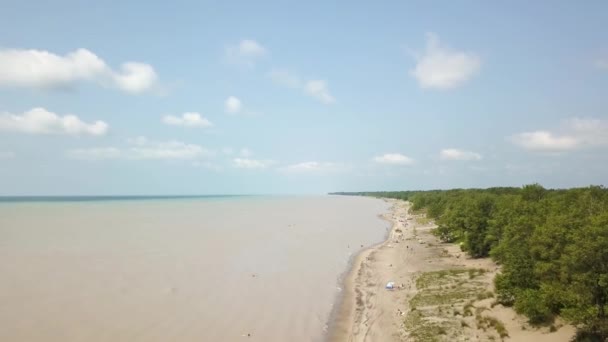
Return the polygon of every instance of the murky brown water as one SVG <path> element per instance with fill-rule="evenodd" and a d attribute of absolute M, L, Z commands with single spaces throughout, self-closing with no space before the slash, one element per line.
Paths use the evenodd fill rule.
<path fill-rule="evenodd" d="M 337 293 L 339 276 L 346 270 L 348 259 L 359 247 L 381 241 L 389 225 L 376 216 L 389 208 L 383 201 L 368 198 L 323 196 L 319 197 L 264 197 L 215 200 L 185 200 L 0 204 L 0 341 L 241 341 L 245 339 L 260 341 L 319 341 Z"/>

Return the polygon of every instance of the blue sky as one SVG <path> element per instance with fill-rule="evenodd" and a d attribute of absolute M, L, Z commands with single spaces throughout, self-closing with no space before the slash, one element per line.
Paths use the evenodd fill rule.
<path fill-rule="evenodd" d="M 251 2 L 108 2 L 93 5 L 75 1 L 38 2 L 2 1 L 0 15 L 0 195 L 283 193 L 321 193 L 331 191 L 507 186 L 539 182 L 549 188 L 606 184 L 608 160 L 608 4 L 604 1 L 569 2 L 553 1 L 494 3 L 479 1 L 442 2 L 366 1 Z"/>

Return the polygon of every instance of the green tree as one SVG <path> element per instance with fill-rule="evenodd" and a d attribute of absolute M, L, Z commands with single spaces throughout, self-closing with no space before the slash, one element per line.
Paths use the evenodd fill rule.
<path fill-rule="evenodd" d="M 587 330 L 603 338 L 608 338 L 607 306 L 608 302 L 608 212 L 604 212 L 591 220 L 590 224 L 577 230 L 574 235 L 572 243 L 566 247 L 564 265 L 570 275 L 568 287 L 570 291 L 569 300 L 563 312 L 566 317 L 576 324 L 584 324 Z"/>

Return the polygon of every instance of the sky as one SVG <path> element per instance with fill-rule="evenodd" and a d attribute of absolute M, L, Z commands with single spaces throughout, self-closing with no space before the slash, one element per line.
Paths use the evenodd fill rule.
<path fill-rule="evenodd" d="M 107 1 L 94 3 L 75 1 L 0 1 L 0 195 L 303 194 L 335 191 L 402 190 L 523 185 L 537 182 L 549 188 L 607 184 L 608 169 L 608 1 L 508 1 L 431 1 Z"/>

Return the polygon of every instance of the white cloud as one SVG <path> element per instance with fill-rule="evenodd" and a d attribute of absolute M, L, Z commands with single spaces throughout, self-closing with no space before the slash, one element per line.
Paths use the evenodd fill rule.
<path fill-rule="evenodd" d="M 248 39 L 244 39 L 235 45 L 230 45 L 226 48 L 225 53 L 225 57 L 227 62 L 233 64 L 242 65 L 248 67 L 252 67 L 255 65 L 256 61 L 268 54 L 268 50 L 256 41 Z"/>
<path fill-rule="evenodd" d="M 11 151 L 0 151 L 0 160 L 14 159 L 13 158 L 15 157 L 15 153 Z"/>
<path fill-rule="evenodd" d="M 74 149 L 70 150 L 67 154 L 69 158 L 73 159 L 93 161 L 102 160 L 115 159 L 119 159 L 124 157 L 123 151 L 113 147 L 101 147 L 97 148 L 92 148 Z"/>
<path fill-rule="evenodd" d="M 250 149 L 246 148 L 242 148 L 239 153 L 241 157 L 249 157 L 253 155 L 253 153 Z"/>
<path fill-rule="evenodd" d="M 7 86 L 46 89 L 69 87 L 79 82 L 92 82 L 103 85 L 111 85 L 130 93 L 141 93 L 152 89 L 156 86 L 158 78 L 154 68 L 146 63 L 132 62 L 123 63 L 119 71 L 112 70 L 102 59 L 87 49 L 78 49 L 63 56 L 58 55 L 42 50 L 5 49 L 0 51 L 0 86 Z"/>
<path fill-rule="evenodd" d="M 102 121 L 96 121 L 92 123 L 86 123 L 74 115 L 70 114 L 62 116 L 42 108 L 34 108 L 22 114 L 0 113 L 0 130 L 11 131 L 33 134 L 53 134 L 76 135 L 92 135 L 97 136 L 106 134 L 108 130 L 108 125 Z"/>
<path fill-rule="evenodd" d="M 175 140 L 159 142 L 151 141 L 144 137 L 139 137 L 127 140 L 127 146 L 121 148 L 111 147 L 91 148 L 75 149 L 68 151 L 67 156 L 73 159 L 92 160 L 124 159 L 131 160 L 195 160 L 201 158 L 212 156 L 213 152 L 195 144 L 189 144 Z"/>
<path fill-rule="evenodd" d="M 592 147 L 608 145 L 608 121 L 599 119 L 585 118 L 572 118 L 562 122 L 562 123 L 555 133 L 547 130 L 540 130 L 520 133 L 509 137 L 509 140 L 516 145 L 528 150 L 550 152 L 561 152 Z"/>
<path fill-rule="evenodd" d="M 308 161 L 309 162 L 304 162 L 288 165 L 282 168 L 283 171 L 295 173 L 310 173 L 330 171 L 337 171 L 343 168 L 343 165 L 335 163 L 328 162 Z"/>
<path fill-rule="evenodd" d="M 234 96 L 229 96 L 225 101 L 225 111 L 230 114 L 236 114 L 240 112 L 242 108 L 242 105 L 241 100 Z"/>
<path fill-rule="evenodd" d="M 246 39 L 241 41 L 238 45 L 238 52 L 240 55 L 252 57 L 262 56 L 266 54 L 267 50 L 261 45 L 257 41 L 253 40 Z"/>
<path fill-rule="evenodd" d="M 158 77 L 153 67 L 147 64 L 134 62 L 123 63 L 121 68 L 121 72 L 113 73 L 112 76 L 117 86 L 124 91 L 131 93 L 141 93 L 151 89 L 157 82 Z"/>
<path fill-rule="evenodd" d="M 596 68 L 608 71 L 608 56 L 607 58 L 601 59 L 597 59 L 594 64 Z"/>
<path fill-rule="evenodd" d="M 196 144 L 189 144 L 174 140 L 163 142 L 158 142 L 150 141 L 144 137 L 139 137 L 129 142 L 133 146 L 129 148 L 130 154 L 134 159 L 194 159 L 212 155 L 212 152 Z"/>
<path fill-rule="evenodd" d="M 547 131 L 535 131 L 533 132 L 525 132 L 514 135 L 511 139 L 513 143 L 528 150 L 547 151 L 560 151 L 575 149 L 579 143 L 575 137 L 569 136 L 559 136 Z"/>
<path fill-rule="evenodd" d="M 400 165 L 410 165 L 414 163 L 414 160 L 409 157 L 406 156 L 398 153 L 388 153 L 383 155 L 374 157 L 373 160 L 377 163 L 385 164 Z"/>
<path fill-rule="evenodd" d="M 179 116 L 169 115 L 165 116 L 162 120 L 165 124 L 170 125 L 190 127 L 194 127 L 207 128 L 214 125 L 207 119 L 203 117 L 198 113 L 194 112 L 187 112 Z"/>
<path fill-rule="evenodd" d="M 427 43 L 425 52 L 421 55 L 416 56 L 417 63 L 414 69 L 410 70 L 410 74 L 415 77 L 422 88 L 428 88 L 447 89 L 456 87 L 464 83 L 474 76 L 479 71 L 481 64 L 480 58 L 471 52 L 454 51 L 446 47 L 441 45 L 439 38 L 435 33 L 427 33 Z"/>
<path fill-rule="evenodd" d="M 295 74 L 285 69 L 273 69 L 268 75 L 272 82 L 280 86 L 295 89 L 299 89 L 308 95 L 325 104 L 331 104 L 335 102 L 335 98 L 331 95 L 326 81 L 317 79 L 315 80 L 308 80 L 304 82 Z"/>
<path fill-rule="evenodd" d="M 273 69 L 267 76 L 276 84 L 287 87 L 292 88 L 297 88 L 301 87 L 301 82 L 298 76 L 293 74 L 287 70 L 283 69 Z"/>
<path fill-rule="evenodd" d="M 481 160 L 482 156 L 478 153 L 470 151 L 463 150 L 452 148 L 447 148 L 449 149 L 444 149 L 440 151 L 439 158 L 442 160 L 455 160 L 464 161 Z"/>
<path fill-rule="evenodd" d="M 608 120 L 591 118 L 571 118 L 564 121 L 563 125 L 566 129 L 571 130 L 573 135 L 575 135 L 581 146 L 603 146 L 608 145 Z"/>
<path fill-rule="evenodd" d="M 247 148 L 241 148 L 240 150 L 236 151 L 234 148 L 230 147 L 224 147 L 221 149 L 221 153 L 225 155 L 230 156 L 228 155 L 238 154 L 238 156 L 247 158 L 253 156 L 253 151 Z"/>
<path fill-rule="evenodd" d="M 307 81 L 304 87 L 304 91 L 309 95 L 315 98 L 321 102 L 325 104 L 330 104 L 335 102 L 334 97 L 330 93 L 327 84 L 324 80 L 311 80 Z"/>
<path fill-rule="evenodd" d="M 210 170 L 217 172 L 221 172 L 223 169 L 223 167 L 215 163 L 207 161 L 195 161 L 191 164 L 195 167 L 202 168 Z"/>
<path fill-rule="evenodd" d="M 64 56 L 59 56 L 47 51 L 34 50 L 6 49 L 0 51 L 0 85 L 6 85 L 28 87 L 38 87 L 43 88 L 61 86 L 80 80 L 90 80 L 106 72 L 107 67 L 104 61 L 91 52 L 85 49 L 79 49 Z"/>
<path fill-rule="evenodd" d="M 235 158 L 234 157 L 233 162 L 234 167 L 238 168 L 253 169 L 264 169 L 276 164 L 276 162 L 272 160 L 260 160 L 245 158 Z"/>

